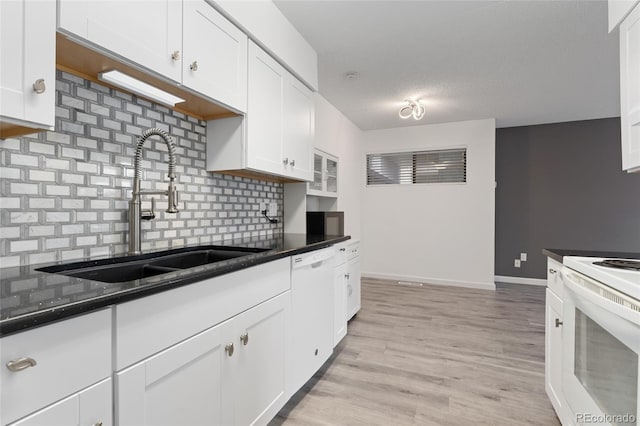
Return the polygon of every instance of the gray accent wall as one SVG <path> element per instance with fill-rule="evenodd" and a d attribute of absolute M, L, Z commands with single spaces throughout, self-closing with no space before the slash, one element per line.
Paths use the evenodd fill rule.
<path fill-rule="evenodd" d="M 495 275 L 546 279 L 546 258 L 540 252 L 544 248 L 640 252 L 640 173 L 629 174 L 621 170 L 620 118 L 603 119 L 496 129 L 496 244 Z M 518 268 L 514 268 L 514 260 L 523 252 L 528 253 L 528 259 Z"/>
<path fill-rule="evenodd" d="M 142 250 L 146 250 L 215 243 L 220 240 L 282 234 L 283 190 L 282 184 L 206 172 L 206 122 L 117 90 L 57 71 L 55 131 L 36 134 L 25 137 L 0 140 L 0 267 L 6 267 L 126 253 L 128 238 L 128 201 L 131 196 L 134 154 L 138 138 L 145 128 L 158 127 L 170 133 L 176 143 L 177 181 L 180 201 L 178 214 L 166 214 L 166 197 L 157 197 L 155 220 L 142 222 Z M 167 186 L 167 148 L 160 139 L 153 137 L 143 147 L 143 189 L 164 190 Z M 259 202 L 275 202 L 278 206 L 278 224 L 271 224 L 259 214 Z M 150 208 L 149 197 L 144 197 L 143 209 Z"/>

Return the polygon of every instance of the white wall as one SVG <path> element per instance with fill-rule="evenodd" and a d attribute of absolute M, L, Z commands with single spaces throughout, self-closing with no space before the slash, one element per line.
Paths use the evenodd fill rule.
<path fill-rule="evenodd" d="M 494 289 L 495 169 L 495 119 L 462 122 L 368 131 L 363 133 L 363 152 L 360 157 L 349 157 L 349 163 L 364 166 L 364 154 L 369 153 L 463 147 L 467 147 L 467 184 L 442 184 L 396 185 L 364 187 L 362 210 L 362 275 L 384 278 Z M 351 175 L 363 188 L 363 173 Z"/>
<path fill-rule="evenodd" d="M 338 157 L 339 162 L 338 171 L 338 191 L 339 195 L 336 210 L 345 212 L 345 233 L 359 240 L 362 234 L 361 220 L 362 212 L 362 196 L 364 165 L 364 158 L 362 154 L 362 131 L 317 92 L 315 98 L 315 147 Z M 307 207 L 315 207 L 318 200 L 309 199 Z"/>

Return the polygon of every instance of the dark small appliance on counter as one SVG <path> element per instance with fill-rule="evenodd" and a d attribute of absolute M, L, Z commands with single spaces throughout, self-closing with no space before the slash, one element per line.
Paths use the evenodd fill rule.
<path fill-rule="evenodd" d="M 338 211 L 326 211 L 322 212 L 307 212 L 307 235 L 325 235 L 344 236 L 344 212 Z"/>

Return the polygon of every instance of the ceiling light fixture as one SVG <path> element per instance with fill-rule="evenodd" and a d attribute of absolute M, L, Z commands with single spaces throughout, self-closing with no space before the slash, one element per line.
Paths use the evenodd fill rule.
<path fill-rule="evenodd" d="M 425 114 L 425 108 L 420 104 L 420 100 L 405 100 L 407 104 L 402 107 L 399 112 L 400 118 L 405 119 L 412 117 L 416 120 L 422 119 Z"/>
<path fill-rule="evenodd" d="M 101 80 L 123 88 L 147 98 L 151 99 L 168 106 L 173 107 L 178 103 L 185 102 L 185 99 L 173 95 L 158 88 L 141 81 L 119 71 L 113 70 L 111 71 L 103 72 L 98 74 L 98 78 Z"/>

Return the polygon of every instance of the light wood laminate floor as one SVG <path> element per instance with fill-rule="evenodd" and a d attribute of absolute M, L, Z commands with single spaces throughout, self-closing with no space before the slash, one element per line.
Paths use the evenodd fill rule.
<path fill-rule="evenodd" d="M 544 287 L 498 284 L 496 292 L 463 288 L 427 285 L 416 287 L 401 285 L 391 281 L 362 279 L 362 310 L 349 324 L 348 333 L 324 367 L 291 399 L 270 425 L 386 425 L 538 425 L 553 426 L 559 424 L 544 390 Z"/>

